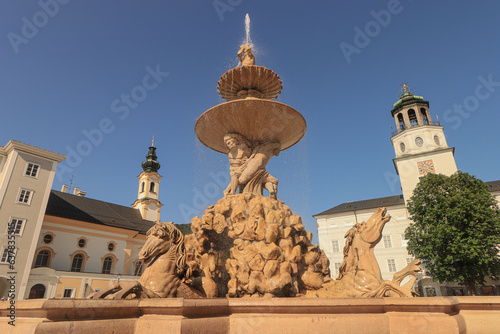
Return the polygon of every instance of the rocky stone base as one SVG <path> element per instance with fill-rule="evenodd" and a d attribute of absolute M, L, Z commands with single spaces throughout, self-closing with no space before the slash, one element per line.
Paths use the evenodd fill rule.
<path fill-rule="evenodd" d="M 268 295 L 278 297 L 293 296 L 311 289 L 319 289 L 323 283 L 330 280 L 328 259 L 318 246 L 311 243 L 312 233 L 305 230 L 300 216 L 296 215 L 281 201 L 259 195 L 245 193 L 243 194 L 229 195 L 221 199 L 214 205 L 207 208 L 203 216 L 193 218 L 191 225 L 193 234 L 186 237 L 185 241 L 191 272 L 212 279 L 219 288 L 218 296 L 241 297 L 255 297 Z"/>
<path fill-rule="evenodd" d="M 500 314 L 500 297 L 496 296 L 482 297 L 387 298 L 357 299 L 260 298 L 256 299 L 154 299 L 132 300 L 34 300 L 16 301 L 15 326 L 8 325 L 9 302 L 0 302 L 0 333 L 118 333 L 122 334 L 133 333 L 261 333 L 462 333 L 498 333 Z"/>

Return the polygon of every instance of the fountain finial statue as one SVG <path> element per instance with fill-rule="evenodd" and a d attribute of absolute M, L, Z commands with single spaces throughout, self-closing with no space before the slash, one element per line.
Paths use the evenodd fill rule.
<path fill-rule="evenodd" d="M 244 44 L 240 46 L 240 49 L 237 54 L 242 66 L 248 66 L 255 65 L 255 58 L 252 52 L 251 45 L 249 44 Z"/>

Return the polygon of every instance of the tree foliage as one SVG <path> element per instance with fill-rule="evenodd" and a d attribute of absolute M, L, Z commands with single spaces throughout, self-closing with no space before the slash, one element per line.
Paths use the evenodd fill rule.
<path fill-rule="evenodd" d="M 499 247 L 500 243 L 500 212 L 495 199 L 488 191 L 486 183 L 466 173 L 458 172 L 449 177 L 439 174 L 428 174 L 420 180 L 407 204 L 411 222 L 405 233 L 408 244 L 407 248 L 410 254 L 422 260 L 428 273 L 435 279 L 441 281 L 459 282 L 466 285 L 470 293 L 475 294 L 475 284 L 484 284 L 486 275 L 495 279 L 500 273 Z"/>

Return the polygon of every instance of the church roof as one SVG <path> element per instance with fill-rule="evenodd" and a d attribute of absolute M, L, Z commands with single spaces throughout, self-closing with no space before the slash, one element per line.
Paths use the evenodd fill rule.
<path fill-rule="evenodd" d="M 392 196 L 372 199 L 367 200 L 355 201 L 343 203 L 325 211 L 312 216 L 314 217 L 351 211 L 356 210 L 372 209 L 374 208 L 391 206 L 405 204 L 403 195 Z M 496 181 L 484 182 L 487 184 L 489 192 L 500 191 L 500 180 Z"/>
<path fill-rule="evenodd" d="M 133 208 L 84 197 L 62 192 L 51 190 L 51 191 L 45 214 L 58 217 L 65 218 L 97 224 L 137 231 L 142 234 L 146 234 L 149 228 L 155 224 L 151 221 L 143 220 L 139 210 Z"/>

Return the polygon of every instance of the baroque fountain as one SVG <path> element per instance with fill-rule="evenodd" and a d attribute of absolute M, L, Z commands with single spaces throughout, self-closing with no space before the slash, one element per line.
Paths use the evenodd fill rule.
<path fill-rule="evenodd" d="M 374 248 L 381 239 L 384 226 L 391 220 L 384 208 L 378 208 L 368 221 L 353 226 L 346 234 L 346 244 L 339 276 L 335 280 L 330 275 L 328 259 L 320 248 L 312 243 L 312 233 L 306 230 L 301 218 L 279 199 L 278 180 L 265 169 L 270 159 L 299 142 L 306 132 L 306 121 L 298 111 L 287 105 L 273 100 L 281 93 L 282 83 L 278 75 L 271 70 L 256 64 L 249 38 L 249 20 L 247 16 L 247 43 L 243 44 L 237 54 L 242 65 L 225 72 L 218 82 L 218 92 L 226 101 L 204 112 L 195 123 L 195 135 L 205 146 L 228 156 L 230 181 L 217 203 L 207 208 L 201 217 L 194 217 L 191 222 L 192 234 L 185 236 L 171 223 L 158 222 L 148 231 L 147 240 L 139 255 L 147 266 L 140 278 L 131 285 L 113 285 L 96 293 L 86 300 L 31 300 L 18 303 L 18 332 L 100 332 L 143 333 L 157 332 L 180 333 L 266 333 L 280 331 L 302 333 L 316 332 L 361 333 L 442 332 L 463 332 L 470 329 L 480 332 L 496 332 L 487 323 L 500 315 L 500 302 L 498 298 L 486 301 L 477 297 L 399 298 L 412 296 L 420 261 L 414 260 L 390 281 L 383 280 L 374 253 Z"/>

